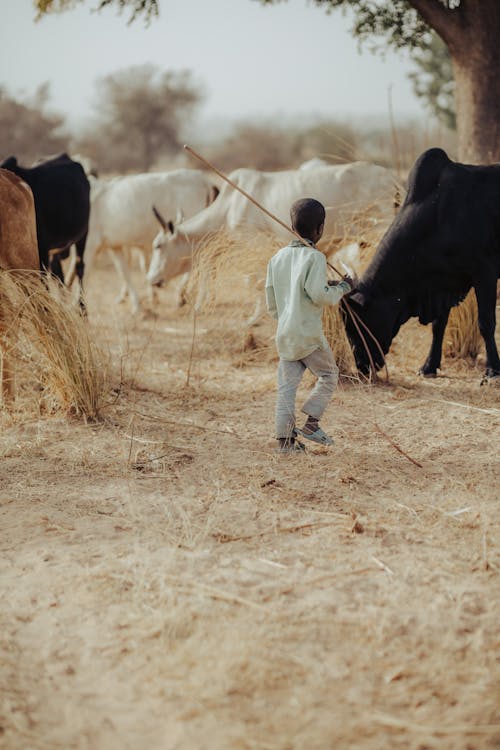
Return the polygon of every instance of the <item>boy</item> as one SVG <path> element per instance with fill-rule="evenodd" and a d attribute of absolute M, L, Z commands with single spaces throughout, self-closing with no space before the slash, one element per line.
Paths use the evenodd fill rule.
<path fill-rule="evenodd" d="M 278 321 L 276 344 L 280 358 L 278 372 L 278 391 L 276 409 L 276 436 L 279 442 L 278 452 L 286 453 L 305 450 L 304 444 L 295 439 L 298 433 L 305 438 L 323 445 L 331 445 L 334 441 L 319 427 L 319 421 L 336 387 L 338 380 L 338 369 L 322 329 L 322 307 L 327 304 L 335 304 L 353 288 L 353 282 L 347 275 L 339 283 L 328 281 L 326 259 L 314 246 L 324 232 L 325 210 L 322 204 L 314 199 L 307 198 L 296 201 L 291 208 L 292 227 L 304 240 L 296 239 L 276 253 L 268 263 L 266 285 L 266 299 L 268 312 Z M 301 410 L 308 416 L 302 430 L 295 427 L 295 401 L 297 389 L 306 368 L 319 378 Z"/>

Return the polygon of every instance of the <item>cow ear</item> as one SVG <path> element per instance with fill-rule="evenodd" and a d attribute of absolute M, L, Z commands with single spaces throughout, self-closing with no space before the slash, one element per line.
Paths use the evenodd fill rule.
<path fill-rule="evenodd" d="M 174 234 L 175 230 L 174 225 L 172 221 L 168 221 L 167 223 L 167 227 L 171 234 Z"/>
<path fill-rule="evenodd" d="M 167 223 L 157 208 L 153 204 L 152 209 L 153 213 L 155 217 L 158 221 L 162 227 L 164 231 L 167 229 Z"/>
<path fill-rule="evenodd" d="M 220 193 L 220 191 L 218 187 L 214 185 L 212 185 L 210 190 L 209 203 L 209 204 L 214 202 Z"/>

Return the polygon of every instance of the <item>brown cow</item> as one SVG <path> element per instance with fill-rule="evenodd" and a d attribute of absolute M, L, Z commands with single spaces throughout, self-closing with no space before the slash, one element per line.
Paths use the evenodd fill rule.
<path fill-rule="evenodd" d="M 30 187 L 17 176 L 8 170 L 0 169 L 0 270 L 39 270 L 40 265 L 36 229 L 36 219 L 33 195 Z M 3 320 L 2 311 L 2 303 L 0 298 L 0 356 L 1 388 L 0 399 L 12 395 L 12 376 L 8 365 L 3 338 L 5 327 L 8 321 Z"/>

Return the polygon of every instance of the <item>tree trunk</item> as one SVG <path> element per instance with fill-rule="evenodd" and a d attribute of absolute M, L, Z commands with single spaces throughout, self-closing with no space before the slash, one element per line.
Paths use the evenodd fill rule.
<path fill-rule="evenodd" d="M 466 7 L 462 26 L 459 33 L 449 45 L 454 70 L 458 142 L 458 159 L 464 163 L 483 164 L 500 162 L 500 0 L 483 0 L 475 2 L 470 10 Z"/>
<path fill-rule="evenodd" d="M 439 34 L 449 49 L 454 71 L 459 160 L 468 163 L 488 163 L 500 161 L 500 0 L 462 0 L 452 3 L 439 0 L 408 0 L 428 25 Z"/>

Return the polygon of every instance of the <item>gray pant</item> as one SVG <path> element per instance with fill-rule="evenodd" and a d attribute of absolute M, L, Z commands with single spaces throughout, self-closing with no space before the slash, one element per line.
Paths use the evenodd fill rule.
<path fill-rule="evenodd" d="M 301 360 L 291 361 L 280 359 L 278 370 L 278 390 L 276 408 L 276 438 L 283 438 L 290 437 L 295 426 L 295 407 L 296 393 L 301 380 L 306 369 L 310 370 L 318 379 L 311 393 L 302 408 L 302 412 L 318 419 L 322 416 L 338 383 L 339 371 L 330 348 L 326 349 L 317 349 L 309 355 Z"/>

